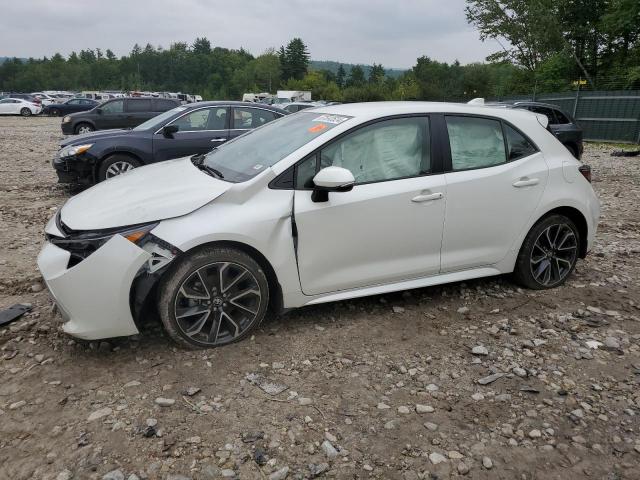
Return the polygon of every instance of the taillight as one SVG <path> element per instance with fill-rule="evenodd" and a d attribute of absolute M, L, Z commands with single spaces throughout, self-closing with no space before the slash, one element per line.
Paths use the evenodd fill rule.
<path fill-rule="evenodd" d="M 578 168 L 580 172 L 586 180 L 590 183 L 592 182 L 591 166 L 587 165 L 582 165 Z"/>

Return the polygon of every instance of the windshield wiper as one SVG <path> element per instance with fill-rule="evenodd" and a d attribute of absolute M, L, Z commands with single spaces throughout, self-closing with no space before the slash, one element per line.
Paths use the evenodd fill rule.
<path fill-rule="evenodd" d="M 216 176 L 221 179 L 225 179 L 223 173 L 216 169 L 204 163 L 204 160 L 206 156 L 205 154 L 196 154 L 191 157 L 192 162 L 198 169 L 202 170 L 211 175 Z"/>

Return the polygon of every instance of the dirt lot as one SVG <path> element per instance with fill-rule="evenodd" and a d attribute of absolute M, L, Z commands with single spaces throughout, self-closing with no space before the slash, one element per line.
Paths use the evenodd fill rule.
<path fill-rule="evenodd" d="M 640 158 L 610 157 L 610 147 L 588 146 L 584 157 L 592 166 L 603 209 L 597 245 L 565 287 L 540 293 L 521 290 L 507 278 L 494 278 L 307 308 L 266 322 L 252 339 L 222 349 L 192 352 L 175 348 L 155 325 L 136 338 L 88 343 L 76 341 L 62 333 L 35 264 L 45 222 L 70 194 L 58 186 L 49 162 L 60 138 L 59 118 L 0 118 L 0 309 L 21 301 L 34 304 L 33 311 L 0 332 L 0 479 L 94 479 L 333 478 L 428 479 L 457 477 L 479 479 L 639 479 L 640 467 Z M 254 372 L 288 388 L 278 395 L 270 395 L 245 379 Z M 484 356 L 471 354 L 475 346 L 485 346 Z M 589 339 L 603 342 L 596 350 L 586 345 Z"/>

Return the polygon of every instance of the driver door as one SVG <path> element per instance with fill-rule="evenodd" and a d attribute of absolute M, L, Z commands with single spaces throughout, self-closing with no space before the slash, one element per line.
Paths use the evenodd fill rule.
<path fill-rule="evenodd" d="M 434 166 L 431 144 L 429 120 L 428 116 L 386 119 L 358 129 L 325 146 L 317 153 L 297 165 L 294 210 L 298 239 L 298 265 L 302 290 L 307 296 L 392 282 L 438 274 L 440 269 L 440 254 L 444 215 L 444 196 L 446 192 L 444 177 Z M 316 172 L 330 164 L 349 169 L 356 179 L 356 184 L 350 192 L 331 192 L 326 202 L 314 202 L 311 197 L 313 184 L 312 179 Z"/>
<path fill-rule="evenodd" d="M 167 124 L 176 126 L 179 130 L 170 138 L 164 136 L 162 130 L 154 134 L 153 141 L 154 161 L 160 161 L 208 152 L 227 141 L 228 137 L 228 114 L 229 108 L 225 106 L 215 106 L 191 111 Z"/>

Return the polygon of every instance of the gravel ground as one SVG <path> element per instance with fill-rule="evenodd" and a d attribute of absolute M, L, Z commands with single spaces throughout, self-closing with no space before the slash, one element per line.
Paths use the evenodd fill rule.
<path fill-rule="evenodd" d="M 245 479 L 347 478 L 412 479 L 458 478 L 489 479 L 640 479 L 640 209 L 640 158 L 610 157 L 611 147 L 587 146 L 585 159 L 594 169 L 594 185 L 604 206 L 596 247 L 564 287 L 544 292 L 522 291 L 505 276 L 306 308 L 264 323 L 252 339 L 220 349 L 194 352 L 176 348 L 155 324 L 137 337 L 101 342 L 79 342 L 63 334 L 35 264 L 45 222 L 70 194 L 58 185 L 49 161 L 60 137 L 59 118 L 0 118 L 0 309 L 21 301 L 34 304 L 33 311 L 0 332 L 0 478 L 7 479 Z"/>

